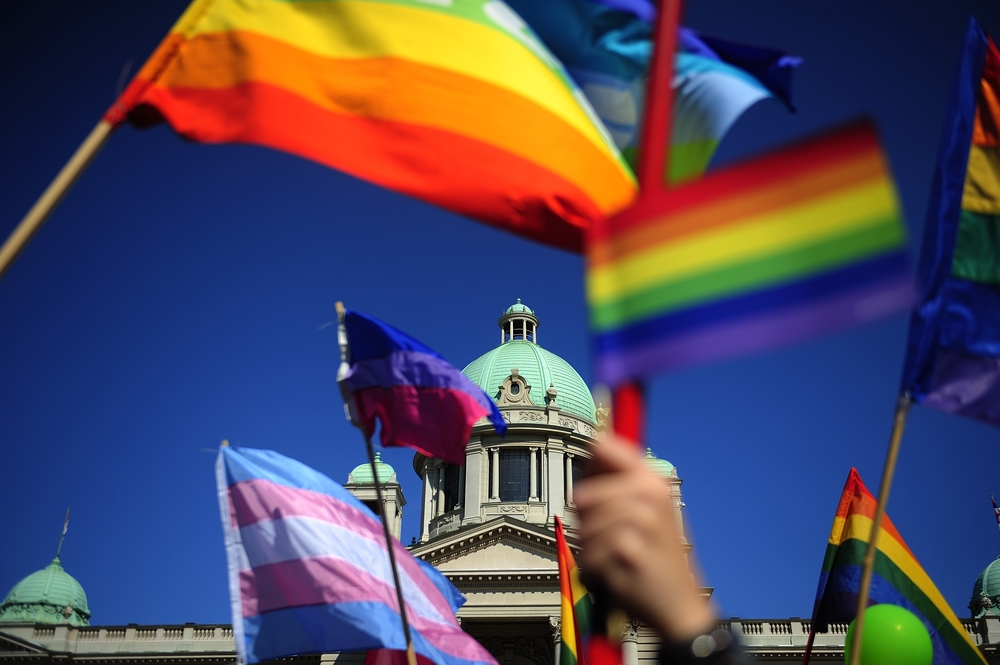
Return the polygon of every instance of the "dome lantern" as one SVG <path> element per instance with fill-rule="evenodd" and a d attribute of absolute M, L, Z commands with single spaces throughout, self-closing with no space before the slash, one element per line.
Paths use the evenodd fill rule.
<path fill-rule="evenodd" d="M 506 309 L 498 322 L 501 332 L 501 344 L 512 341 L 525 341 L 537 343 L 537 328 L 539 324 L 538 318 L 532 310 L 521 302 L 519 297 L 514 304 Z"/>

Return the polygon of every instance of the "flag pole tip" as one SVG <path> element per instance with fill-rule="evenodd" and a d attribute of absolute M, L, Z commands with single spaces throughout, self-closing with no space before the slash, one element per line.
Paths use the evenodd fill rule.
<path fill-rule="evenodd" d="M 343 302 L 338 300 L 335 304 L 335 309 L 339 319 L 342 319 L 346 312 L 345 306 L 344 306 Z"/>
<path fill-rule="evenodd" d="M 222 439 L 221 443 L 221 447 L 229 447 L 229 443 L 228 439 Z"/>

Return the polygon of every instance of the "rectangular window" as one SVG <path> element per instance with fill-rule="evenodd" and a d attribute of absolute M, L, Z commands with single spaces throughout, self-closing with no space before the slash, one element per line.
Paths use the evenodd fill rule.
<path fill-rule="evenodd" d="M 507 502 L 526 502 L 529 497 L 530 467 L 529 454 L 528 449 L 501 449 L 499 454 L 500 458 L 500 500 Z"/>
<path fill-rule="evenodd" d="M 460 468 L 454 465 L 448 465 L 444 466 L 444 495 L 445 511 L 449 511 L 455 508 L 459 505 L 461 496 L 460 477 Z"/>

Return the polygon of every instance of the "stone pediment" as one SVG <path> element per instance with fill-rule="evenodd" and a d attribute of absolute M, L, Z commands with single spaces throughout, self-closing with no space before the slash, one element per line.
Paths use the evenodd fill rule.
<path fill-rule="evenodd" d="M 35 656 L 36 657 L 50 653 L 49 650 L 43 648 L 30 642 L 0 631 L 0 654 L 5 658 L 17 655 L 27 657 Z"/>
<path fill-rule="evenodd" d="M 440 536 L 411 549 L 414 555 L 432 564 L 450 577 L 455 574 L 495 573 L 534 573 L 549 574 L 557 572 L 556 541 L 554 530 L 503 516 L 485 523 L 474 525 Z M 571 547 L 576 555 L 575 543 L 570 541 Z"/>

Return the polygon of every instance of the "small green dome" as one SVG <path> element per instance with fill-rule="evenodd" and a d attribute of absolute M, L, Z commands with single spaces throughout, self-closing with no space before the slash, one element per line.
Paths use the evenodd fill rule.
<path fill-rule="evenodd" d="M 371 466 L 368 462 L 358 466 L 352 471 L 349 477 L 349 481 L 358 484 L 374 484 L 373 476 Z M 375 466 L 378 471 L 378 478 L 381 484 L 389 482 L 395 472 L 392 466 L 382 461 L 380 452 L 375 452 Z"/>
<path fill-rule="evenodd" d="M 978 618 L 986 614 L 1000 615 L 1000 555 L 998 558 L 991 562 L 980 574 L 975 582 L 969 607 L 974 617 Z"/>
<path fill-rule="evenodd" d="M 520 298 L 518 298 L 515 304 L 507 308 L 504 313 L 505 314 L 519 313 L 534 314 L 534 312 L 528 307 L 522 303 Z"/>
<path fill-rule="evenodd" d="M 76 626 L 88 626 L 90 613 L 85 592 L 77 580 L 63 570 L 58 556 L 44 569 L 28 576 L 16 584 L 0 605 L 0 623 L 17 623 L 21 622 L 53 624 L 68 624 Z"/>
<path fill-rule="evenodd" d="M 668 461 L 663 459 L 656 458 L 653 454 L 651 448 L 646 448 L 645 462 L 649 468 L 659 475 L 665 478 L 669 478 L 676 477 L 676 467 Z"/>

